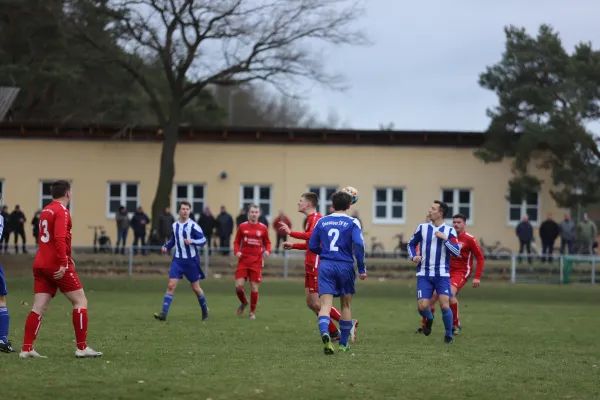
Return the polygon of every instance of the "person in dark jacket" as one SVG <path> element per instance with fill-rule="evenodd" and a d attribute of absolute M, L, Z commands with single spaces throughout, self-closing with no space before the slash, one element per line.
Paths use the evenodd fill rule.
<path fill-rule="evenodd" d="M 174 217 L 170 211 L 170 207 L 166 207 L 164 212 L 161 215 L 159 219 L 157 228 L 158 238 L 161 246 L 169 240 L 172 235 L 173 231 L 173 225 L 175 221 Z"/>
<path fill-rule="evenodd" d="M 0 246 L 4 253 L 7 253 L 8 251 L 9 240 L 11 231 L 10 229 L 12 228 L 10 224 L 10 215 L 8 212 L 8 206 L 4 205 L 2 208 L 1 214 L 5 222 L 5 223 L 4 231 L 2 237 L 2 242 L 3 246 Z"/>
<path fill-rule="evenodd" d="M 151 221 L 140 205 L 134 214 L 130 222 L 131 226 L 133 230 L 134 236 L 133 246 L 135 246 L 134 254 L 138 254 L 138 244 L 141 240 L 142 250 L 142 254 L 146 254 L 146 228 Z"/>
<path fill-rule="evenodd" d="M 225 206 L 221 206 L 220 213 L 217 217 L 216 222 L 216 231 L 220 241 L 219 246 L 223 255 L 226 256 L 230 254 L 230 250 L 231 236 L 233 232 L 234 224 L 233 219 L 231 215 L 227 213 Z"/>
<path fill-rule="evenodd" d="M 27 254 L 26 243 L 26 239 L 24 227 L 25 222 L 27 221 L 25 215 L 21 209 L 19 205 L 16 205 L 14 210 L 10 215 L 9 219 L 9 223 L 11 227 L 11 230 L 14 234 L 14 239 L 15 253 L 18 253 L 18 237 L 20 236 L 22 239 L 22 252 Z"/>
<path fill-rule="evenodd" d="M 40 217 L 41 211 L 37 211 L 34 215 L 33 219 L 32 220 L 32 227 L 33 237 L 36 244 L 36 247 L 39 247 L 38 237 L 39 235 L 39 227 Z"/>
<path fill-rule="evenodd" d="M 521 254 L 523 254 L 523 250 L 526 249 L 528 254 L 528 261 L 531 265 L 532 261 L 531 252 L 531 243 L 533 239 L 533 227 L 529 221 L 528 216 L 524 216 L 521 222 L 517 225 L 516 230 L 516 235 L 518 238 L 520 243 L 519 252 Z"/>
<path fill-rule="evenodd" d="M 539 235 L 541 240 L 542 246 L 542 256 L 541 261 L 545 262 L 547 258 L 550 263 L 552 260 L 552 254 L 554 250 L 555 241 L 558 237 L 560 233 L 560 229 L 558 224 L 553 220 L 552 214 L 548 214 L 547 219 L 541 225 L 539 231 Z"/>
<path fill-rule="evenodd" d="M 130 225 L 128 214 L 125 206 L 121 206 L 115 214 L 116 225 L 117 229 L 117 239 L 115 247 L 115 254 L 119 253 L 119 245 L 121 245 L 121 254 L 124 254 L 125 250 L 126 242 Z"/>
<path fill-rule="evenodd" d="M 236 226 L 238 227 L 243 223 L 248 221 L 247 212 L 247 210 L 242 208 L 240 211 L 239 215 L 236 218 Z"/>
<path fill-rule="evenodd" d="M 201 228 L 207 241 L 206 247 L 209 254 L 213 253 L 211 249 L 213 244 L 211 240 L 213 236 L 213 232 L 216 226 L 216 221 L 210 210 L 207 205 L 204 209 L 197 222 Z"/>

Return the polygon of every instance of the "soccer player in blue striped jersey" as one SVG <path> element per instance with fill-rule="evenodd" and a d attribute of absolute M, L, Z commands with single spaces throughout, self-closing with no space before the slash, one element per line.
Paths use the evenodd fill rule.
<path fill-rule="evenodd" d="M 434 315 L 430 309 L 430 301 L 435 290 L 437 292 L 445 328 L 445 343 L 449 344 L 453 343 L 453 315 L 450 307 L 449 300 L 452 295 L 450 281 L 450 256 L 460 256 L 460 246 L 455 229 L 445 223 L 445 218 L 449 211 L 448 204 L 435 200 L 429 211 L 429 222 L 420 224 L 408 243 L 408 250 L 409 258 L 417 264 L 417 296 L 419 313 L 427 320 L 422 332 L 426 336 L 430 336 Z M 418 254 L 416 248 L 419 244 Z"/>
<path fill-rule="evenodd" d="M 190 219 L 191 205 L 188 201 L 182 201 L 179 205 L 179 220 L 173 224 L 173 234 L 169 241 L 162 248 L 162 253 L 164 254 L 171 249 L 175 248 L 171 265 L 167 290 L 163 302 L 162 312 L 154 314 L 155 318 L 165 322 L 172 302 L 175 290 L 180 280 L 185 276 L 190 283 L 192 289 L 196 295 L 202 311 L 202 321 L 208 320 L 208 310 L 204 293 L 200 286 L 199 281 L 205 277 L 200 265 L 199 251 L 196 246 L 204 246 L 207 242 L 202 230 L 198 224 Z"/>
<path fill-rule="evenodd" d="M 318 291 L 320 302 L 320 310 L 318 314 L 318 324 L 326 356 L 335 353 L 328 330 L 330 322 L 330 314 L 334 297 L 341 297 L 341 318 L 339 322 L 341 333 L 339 344 L 339 351 L 349 351 L 348 341 L 354 324 L 351 313 L 351 303 L 352 297 L 355 292 L 355 281 L 354 256 L 356 259 L 360 280 L 366 279 L 367 273 L 364 261 L 365 252 L 362 231 L 360 221 L 345 214 L 351 204 L 351 196 L 343 192 L 336 192 L 331 196 L 334 213 L 320 219 L 317 223 L 309 240 L 308 249 L 321 257 L 321 261 L 318 267 Z"/>
<path fill-rule="evenodd" d="M 12 347 L 11 340 L 10 342 L 7 338 L 9 331 L 10 316 L 8 312 L 6 298 L 8 293 L 6 283 L 2 267 L 0 264 L 0 352 L 10 353 L 15 351 Z M 0 240 L 2 237 L 5 222 L 3 216 L 0 215 Z M 2 202 L 2 195 L 0 192 L 0 205 Z"/>

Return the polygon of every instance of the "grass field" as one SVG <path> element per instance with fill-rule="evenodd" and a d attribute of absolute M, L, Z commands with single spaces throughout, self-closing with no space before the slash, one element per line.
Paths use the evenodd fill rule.
<path fill-rule="evenodd" d="M 464 328 L 452 346 L 444 345 L 441 318 L 436 319 L 432 336 L 426 337 L 413 333 L 420 323 L 414 298 L 414 288 L 407 282 L 359 282 L 354 305 L 355 316 L 360 319 L 359 340 L 349 353 L 337 353 L 333 356 L 323 355 L 315 318 L 304 305 L 302 282 L 272 281 L 262 285 L 256 321 L 235 316 L 237 301 L 231 280 L 209 280 L 204 285 L 211 314 L 209 322 L 201 322 L 198 304 L 188 287 L 182 285 L 175 296 L 167 324 L 154 321 L 152 313 L 160 310 L 165 279 L 83 279 L 90 303 L 89 344 L 104 353 L 103 359 L 74 359 L 74 339 L 68 301 L 58 296 L 43 322 L 35 348 L 49 359 L 20 361 L 17 354 L 0 354 L 0 398 L 5 399 L 231 399 L 463 399 L 600 399 L 600 315 L 598 311 L 599 289 L 585 286 L 521 285 L 492 284 L 476 290 L 467 287 L 461 295 L 461 321 Z M 21 345 L 24 320 L 30 309 L 32 299 L 30 278 L 9 280 L 9 309 L 12 315 L 11 336 L 17 346 Z"/>

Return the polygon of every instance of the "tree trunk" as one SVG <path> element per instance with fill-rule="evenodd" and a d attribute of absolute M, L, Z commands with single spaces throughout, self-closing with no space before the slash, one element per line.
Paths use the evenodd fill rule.
<path fill-rule="evenodd" d="M 158 183 L 152 206 L 152 214 L 151 231 L 157 229 L 158 223 L 160 216 L 164 211 L 166 207 L 170 206 L 175 170 L 174 162 L 176 147 L 178 141 L 179 121 L 179 117 L 172 116 L 171 120 L 164 128 L 164 140 L 162 150 Z"/>

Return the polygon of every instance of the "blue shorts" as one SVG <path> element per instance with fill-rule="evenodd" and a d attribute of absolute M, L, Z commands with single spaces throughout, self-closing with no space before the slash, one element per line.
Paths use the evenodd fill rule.
<path fill-rule="evenodd" d="M 340 295 L 355 294 L 355 282 L 356 276 L 353 263 L 336 262 L 322 259 L 318 267 L 318 292 L 319 296 L 326 294 L 331 294 L 338 298 Z"/>
<path fill-rule="evenodd" d="M 447 295 L 452 298 L 452 294 L 450 281 L 450 277 L 435 276 L 431 277 L 427 276 L 417 276 L 417 299 L 432 299 L 434 290 L 439 294 Z"/>
<path fill-rule="evenodd" d="M 5 296 L 8 294 L 6 282 L 1 264 L 0 267 L 0 296 Z"/>
<path fill-rule="evenodd" d="M 196 257 L 191 259 L 178 259 L 174 258 L 171 264 L 169 275 L 169 279 L 182 279 L 184 275 L 190 283 L 193 283 L 206 278 L 202 270 L 201 270 L 199 258 Z"/>

